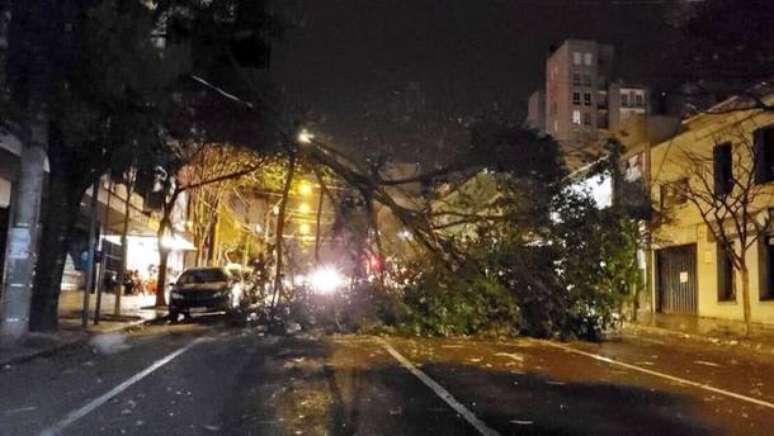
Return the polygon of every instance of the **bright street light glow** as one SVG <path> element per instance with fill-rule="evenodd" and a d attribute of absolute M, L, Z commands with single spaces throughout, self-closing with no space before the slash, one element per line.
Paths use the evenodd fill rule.
<path fill-rule="evenodd" d="M 315 136 L 307 130 L 306 129 L 302 129 L 298 134 L 298 135 L 297 139 L 299 143 L 304 144 L 311 144 L 311 143 Z"/>
<path fill-rule="evenodd" d="M 313 271 L 307 278 L 310 286 L 315 293 L 323 295 L 331 294 L 343 286 L 346 282 L 345 277 L 337 270 L 331 266 L 323 266 Z"/>
<path fill-rule="evenodd" d="M 312 194 L 312 185 L 307 182 L 302 182 L 299 187 L 299 193 L 304 196 L 308 196 Z"/>
<path fill-rule="evenodd" d="M 298 209 L 300 213 L 305 214 L 310 212 L 310 207 L 308 204 L 304 203 L 303 203 L 301 204 L 300 204 Z"/>
<path fill-rule="evenodd" d="M 299 232 L 304 235 L 308 235 L 311 231 L 311 226 L 307 223 L 301 223 L 299 227 Z"/>

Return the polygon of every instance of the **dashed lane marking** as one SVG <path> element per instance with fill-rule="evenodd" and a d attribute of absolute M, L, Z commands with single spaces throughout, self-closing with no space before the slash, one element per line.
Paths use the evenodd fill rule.
<path fill-rule="evenodd" d="M 680 384 L 697 388 L 761 406 L 774 409 L 774 403 L 769 402 L 758 398 L 751 397 L 702 383 L 682 378 L 658 371 L 653 370 L 620 361 L 604 356 L 583 351 L 566 345 L 550 342 L 544 342 L 549 346 L 561 349 L 568 352 L 584 356 L 613 365 L 636 371 L 675 382 Z"/>
<path fill-rule="evenodd" d="M 379 340 L 387 352 L 395 358 L 401 365 L 418 378 L 427 386 L 439 397 L 464 418 L 480 433 L 485 436 L 499 436 L 498 432 L 488 427 L 484 422 L 479 419 L 468 409 L 458 401 L 444 388 L 425 373 L 419 369 L 390 345 L 386 340 L 379 338 Z"/>
<path fill-rule="evenodd" d="M 173 352 L 158 360 L 148 367 L 123 382 L 104 394 L 94 399 L 78 409 L 71 412 L 58 422 L 40 433 L 40 436 L 52 436 L 59 435 L 66 428 L 96 409 L 114 397 L 118 395 L 133 385 L 181 355 L 190 349 L 195 345 L 205 340 L 205 338 L 197 338 L 181 348 Z"/>

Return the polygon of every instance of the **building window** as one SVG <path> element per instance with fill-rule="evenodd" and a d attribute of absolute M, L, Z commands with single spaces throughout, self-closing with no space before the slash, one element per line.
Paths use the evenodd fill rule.
<path fill-rule="evenodd" d="M 584 94 L 584 105 L 589 106 L 593 105 L 592 104 L 591 94 L 587 92 L 585 93 Z"/>
<path fill-rule="evenodd" d="M 688 178 L 684 178 L 673 182 L 665 183 L 660 186 L 660 202 L 662 209 L 666 209 L 683 204 L 687 201 L 686 192 L 688 185 Z"/>
<path fill-rule="evenodd" d="M 643 107 L 644 105 L 644 98 L 643 94 L 639 93 L 636 93 L 635 96 L 635 106 L 639 107 Z"/>
<path fill-rule="evenodd" d="M 580 92 L 573 92 L 573 104 L 576 105 L 580 105 Z"/>
<path fill-rule="evenodd" d="M 584 64 L 587 66 L 592 66 L 593 62 L 593 58 L 591 53 L 585 53 L 584 56 Z"/>
<path fill-rule="evenodd" d="M 761 300 L 774 299 L 774 245 L 772 245 L 774 238 L 767 236 L 762 238 L 761 245 L 761 274 L 762 276 L 760 282 L 762 284 L 759 291 L 759 297 Z"/>
<path fill-rule="evenodd" d="M 573 55 L 573 63 L 576 65 L 581 65 L 582 63 L 582 54 L 579 52 L 574 52 Z"/>
<path fill-rule="evenodd" d="M 581 74 L 576 72 L 574 73 L 573 74 L 573 85 L 578 86 L 582 85 L 581 84 Z"/>
<path fill-rule="evenodd" d="M 584 112 L 583 115 L 583 124 L 587 126 L 591 126 L 592 125 L 591 114 L 588 112 Z"/>
<path fill-rule="evenodd" d="M 753 132 L 755 163 L 755 180 L 757 184 L 767 183 L 774 180 L 774 126 L 770 126 L 758 129 Z"/>
<path fill-rule="evenodd" d="M 731 143 L 727 142 L 714 147 L 713 151 L 714 189 L 716 195 L 723 196 L 729 194 L 733 190 L 734 182 L 732 168 L 732 147 Z"/>
<path fill-rule="evenodd" d="M 580 125 L 581 123 L 581 112 L 578 110 L 573 110 L 572 115 L 572 122 L 573 124 Z"/>
<path fill-rule="evenodd" d="M 734 278 L 734 269 L 732 260 L 727 254 L 724 244 L 718 243 L 717 246 L 717 285 L 718 301 L 736 301 Z"/>
<path fill-rule="evenodd" d="M 629 94 L 627 93 L 622 92 L 621 95 L 621 106 L 624 107 L 628 107 L 629 105 Z"/>
<path fill-rule="evenodd" d="M 592 86 L 592 82 L 591 75 L 589 74 L 583 74 L 583 85 L 588 87 Z"/>

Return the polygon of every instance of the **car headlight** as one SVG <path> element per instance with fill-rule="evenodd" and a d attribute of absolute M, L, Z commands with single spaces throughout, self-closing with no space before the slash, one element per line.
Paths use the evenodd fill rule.
<path fill-rule="evenodd" d="M 171 292 L 170 296 L 171 296 L 172 299 L 182 299 L 183 297 L 183 295 L 181 293 L 177 292 Z"/>

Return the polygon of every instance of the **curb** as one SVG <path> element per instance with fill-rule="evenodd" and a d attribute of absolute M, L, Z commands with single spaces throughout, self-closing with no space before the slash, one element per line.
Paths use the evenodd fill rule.
<path fill-rule="evenodd" d="M 742 337 L 723 337 L 703 335 L 688 332 L 638 324 L 626 323 L 623 328 L 623 331 L 628 331 L 636 334 L 642 332 L 649 334 L 661 336 L 667 336 L 680 339 L 686 339 L 713 345 L 732 347 L 737 347 L 768 356 L 774 354 L 774 344 L 765 343 Z"/>
<path fill-rule="evenodd" d="M 134 321 L 127 324 L 99 332 L 85 332 L 84 336 L 59 343 L 47 348 L 36 350 L 32 350 L 28 353 L 15 356 L 0 361 L 0 369 L 8 365 L 14 365 L 32 360 L 41 357 L 50 356 L 69 348 L 85 343 L 97 334 L 105 334 L 125 331 L 143 325 L 149 324 L 165 317 L 165 315 L 149 319 Z"/>

